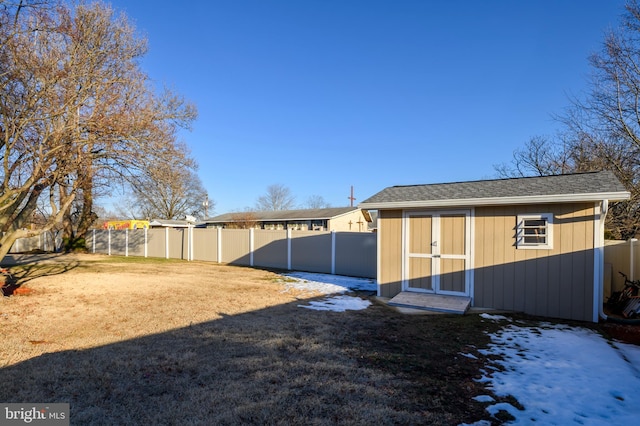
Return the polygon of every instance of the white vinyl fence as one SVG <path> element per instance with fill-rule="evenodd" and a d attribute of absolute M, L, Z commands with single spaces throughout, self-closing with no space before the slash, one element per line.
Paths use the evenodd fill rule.
<path fill-rule="evenodd" d="M 605 241 L 604 253 L 605 261 L 605 297 L 609 296 L 606 290 L 615 291 L 621 290 L 624 286 L 624 279 L 618 272 L 626 274 L 631 280 L 640 280 L 640 242 L 636 239 L 632 239 L 627 241 L 611 240 Z"/>
<path fill-rule="evenodd" d="M 57 237 L 51 232 L 45 232 L 38 235 L 31 237 L 17 239 L 9 250 L 9 253 L 21 253 L 38 251 L 51 252 L 57 251 L 60 247 L 61 243 L 61 239 Z"/>
<path fill-rule="evenodd" d="M 87 237 L 87 247 L 90 252 L 112 255 L 159 257 L 177 259 L 207 261 L 259 267 L 325 273 L 340 275 L 372 278 L 376 278 L 377 239 L 375 233 L 271 230 L 202 229 L 190 227 L 186 228 L 143 229 L 133 230 L 95 230 Z"/>

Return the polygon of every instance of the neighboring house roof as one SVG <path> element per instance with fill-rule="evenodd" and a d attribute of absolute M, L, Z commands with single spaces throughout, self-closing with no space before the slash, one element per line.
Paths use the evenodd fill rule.
<path fill-rule="evenodd" d="M 183 220 L 170 220 L 156 219 L 152 219 L 149 224 L 152 227 L 187 227 L 195 223 L 189 221 Z"/>
<path fill-rule="evenodd" d="M 400 186 L 389 187 L 360 203 L 358 207 L 365 209 L 408 207 L 432 207 L 519 204 L 593 201 L 604 200 L 622 200 L 630 198 L 630 194 L 611 171 L 548 176 L 433 184 Z"/>
<path fill-rule="evenodd" d="M 246 215 L 251 214 L 256 221 L 292 221 L 315 220 L 331 219 L 361 209 L 353 207 L 342 207 L 340 208 L 304 209 L 294 210 L 258 211 L 253 211 L 228 213 L 206 219 L 202 222 L 209 223 L 230 223 L 238 220 L 242 221 L 246 220 Z M 370 218 L 365 213 L 365 219 L 370 222 Z"/>

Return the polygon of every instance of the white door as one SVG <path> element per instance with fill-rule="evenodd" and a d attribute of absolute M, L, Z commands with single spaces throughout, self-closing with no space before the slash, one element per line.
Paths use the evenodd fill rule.
<path fill-rule="evenodd" d="M 420 212 L 406 212 L 404 221 L 405 239 L 405 262 L 403 270 L 403 290 L 412 291 L 454 295 L 469 295 L 470 232 L 470 212 L 466 210 L 458 211 Z"/>

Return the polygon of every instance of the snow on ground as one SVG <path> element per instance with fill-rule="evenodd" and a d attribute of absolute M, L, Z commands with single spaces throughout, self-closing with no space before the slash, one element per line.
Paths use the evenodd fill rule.
<path fill-rule="evenodd" d="M 494 362 L 497 366 L 489 366 L 482 380 L 497 397 L 512 395 L 525 409 L 521 411 L 509 403 L 496 403 L 489 395 L 480 395 L 475 400 L 488 403 L 487 411 L 492 414 L 504 409 L 517 419 L 509 424 L 524 425 L 534 424 L 555 425 L 640 425 L 640 347 L 606 340 L 594 331 L 584 328 L 545 323 L 532 327 L 512 323 L 508 323 L 498 332 L 491 335 L 492 343 L 487 350 L 479 351 L 485 355 L 498 355 L 501 359 Z M 483 318 L 494 321 L 510 321 L 505 317 L 482 314 Z M 477 425 L 486 424 L 480 421 Z"/>
<path fill-rule="evenodd" d="M 346 310 L 358 310 L 365 309 L 371 304 L 370 301 L 355 297 L 342 294 L 354 290 L 377 291 L 375 280 L 364 278 L 359 278 L 317 273 L 297 272 L 283 274 L 288 279 L 285 285 L 287 289 L 293 288 L 300 290 L 323 294 L 329 296 L 324 299 L 319 301 L 310 301 L 308 305 L 297 305 L 301 307 L 316 310 L 327 310 L 339 312 L 343 312 Z"/>

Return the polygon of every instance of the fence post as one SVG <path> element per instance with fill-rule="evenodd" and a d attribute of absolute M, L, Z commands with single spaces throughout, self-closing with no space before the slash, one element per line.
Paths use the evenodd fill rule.
<path fill-rule="evenodd" d="M 148 229 L 145 225 L 144 230 L 144 257 L 147 258 L 148 256 Z"/>
<path fill-rule="evenodd" d="M 287 228 L 286 232 L 287 244 L 287 269 L 290 270 L 292 269 L 292 230 Z"/>
<path fill-rule="evenodd" d="M 250 262 L 250 266 L 254 266 L 254 229 L 250 227 L 249 232 L 249 250 Z"/>
<path fill-rule="evenodd" d="M 165 227 L 165 255 L 166 259 L 169 259 L 169 228 L 167 227 Z"/>
<path fill-rule="evenodd" d="M 109 228 L 108 233 L 108 254 L 110 257 L 111 253 L 111 228 Z"/>
<path fill-rule="evenodd" d="M 92 253 L 95 254 L 96 250 L 96 236 L 95 238 L 96 231 L 94 228 L 92 231 Z M 55 243 L 54 241 L 54 245 L 55 247 Z"/>
<path fill-rule="evenodd" d="M 331 234 L 331 274 L 335 276 L 336 254 L 336 231 L 332 229 Z"/>
<path fill-rule="evenodd" d="M 128 257 L 128 253 L 129 239 L 129 232 L 128 234 L 129 229 L 125 229 L 125 257 Z"/>
<path fill-rule="evenodd" d="M 216 239 L 217 249 L 217 261 L 218 263 L 222 263 L 222 228 L 218 226 L 217 231 Z"/>

